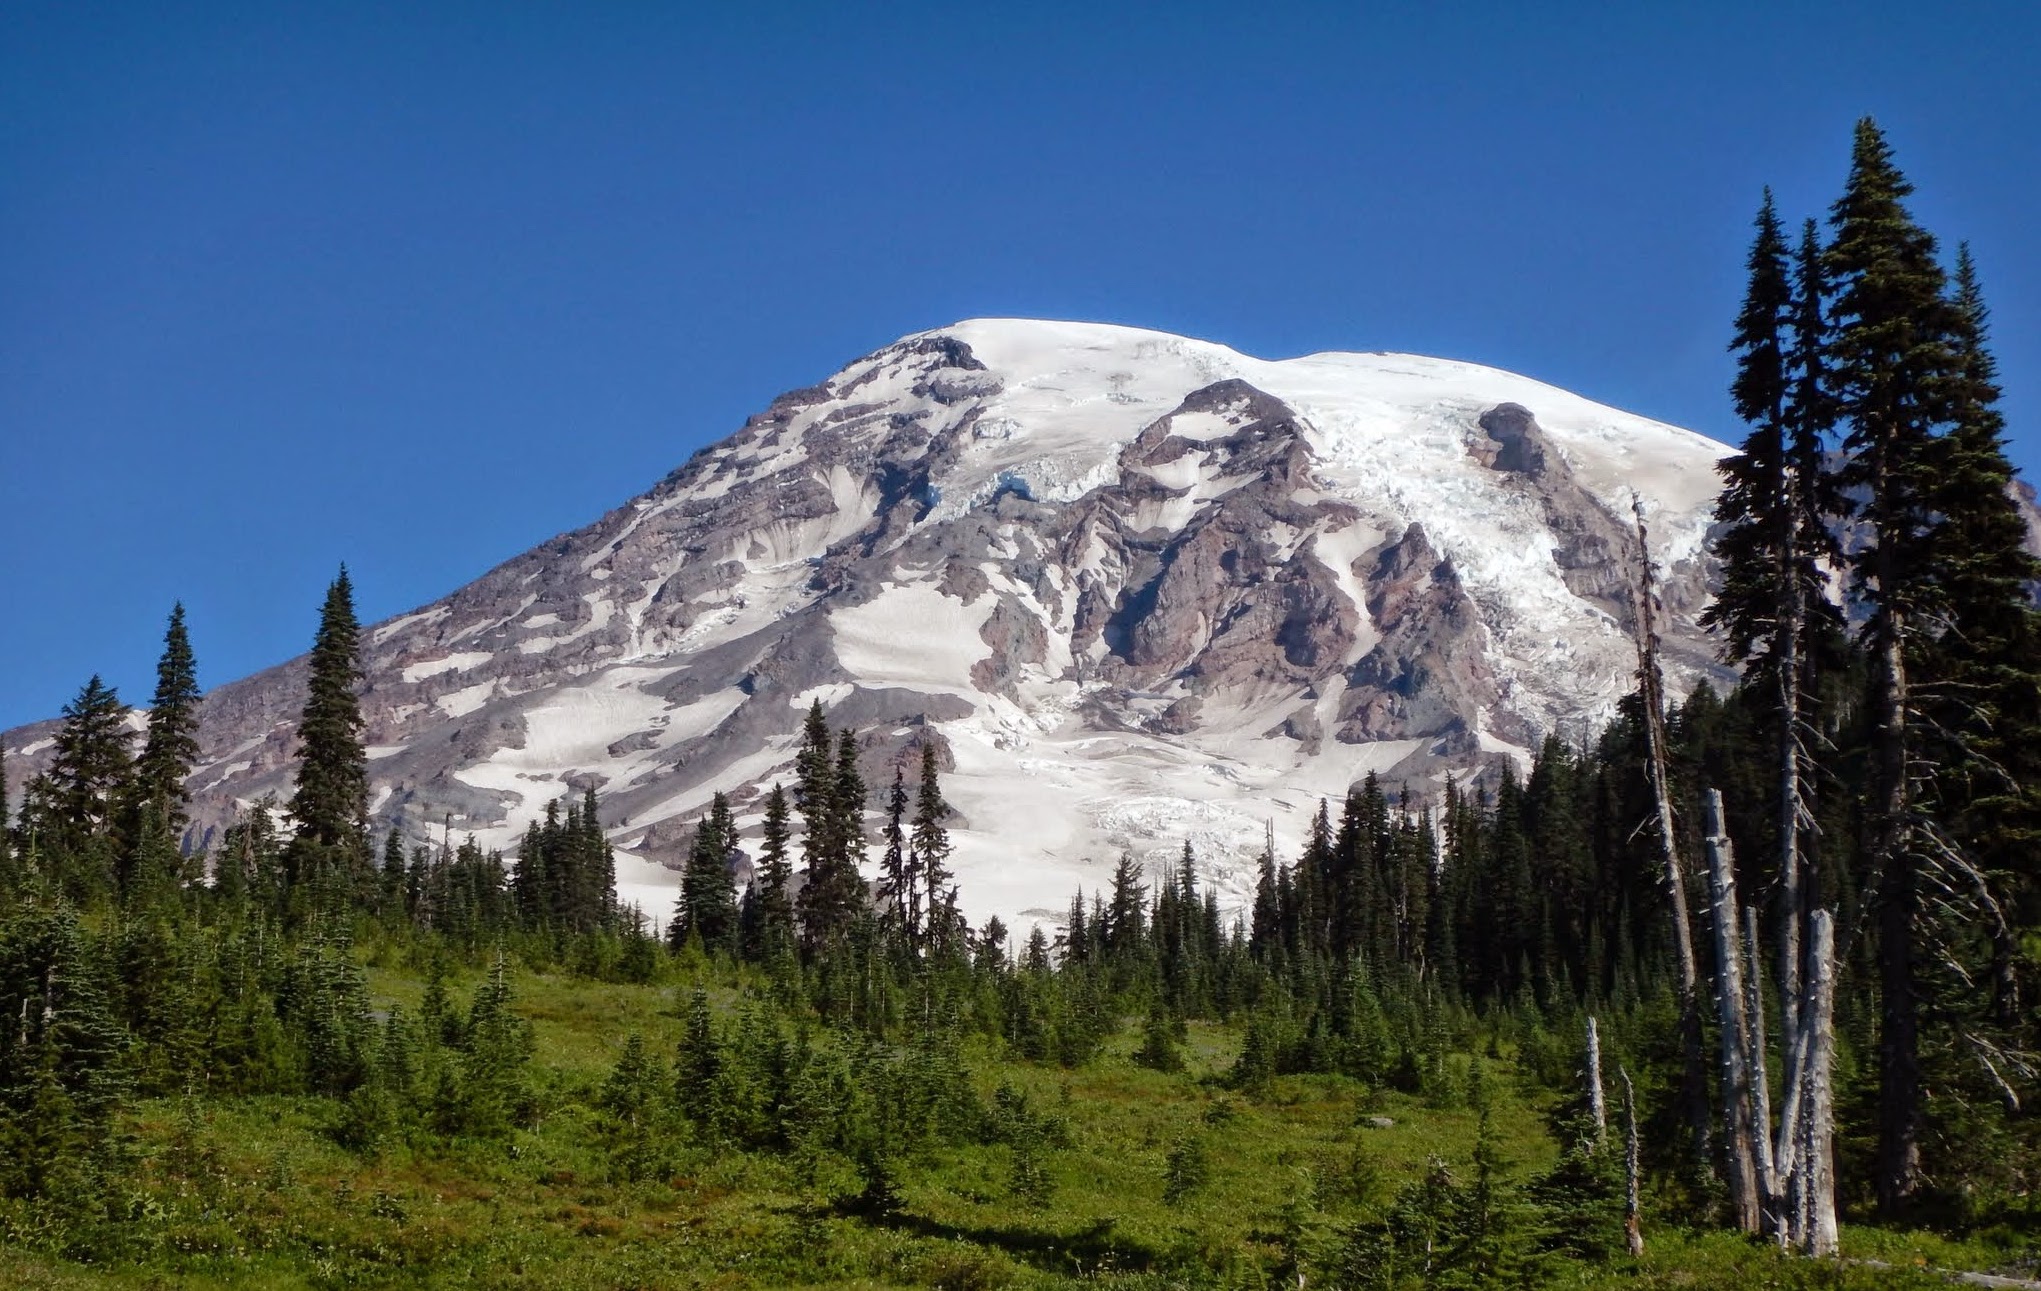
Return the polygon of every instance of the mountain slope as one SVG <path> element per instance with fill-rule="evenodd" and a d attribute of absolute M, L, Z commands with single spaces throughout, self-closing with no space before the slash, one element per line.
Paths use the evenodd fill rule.
<path fill-rule="evenodd" d="M 1601 720 L 1630 684 L 1629 588 L 1636 562 L 1630 491 L 1640 495 L 1665 583 L 1676 684 L 1713 667 L 1693 622 L 1705 593 L 1703 545 L 1723 445 L 1526 379 L 1468 364 L 1393 354 L 1325 354 L 1271 362 L 1175 335 L 1093 324 L 976 319 L 901 340 L 774 404 L 623 508 L 519 556 L 442 600 L 369 629 L 364 700 L 377 816 L 421 833 L 442 823 L 507 849 L 548 801 L 590 782 L 601 788 L 627 889 L 659 916 L 688 824 L 714 790 L 732 792 L 745 816 L 759 788 L 788 775 L 792 740 L 812 699 L 865 733 L 871 782 L 922 740 L 939 744 L 957 809 L 957 868 L 969 912 L 1038 918 L 1061 910 L 1072 888 L 1100 884 L 1123 847 L 1160 859 L 1191 837 L 1215 882 L 1238 900 L 1267 827 L 1293 846 L 1316 804 L 1372 768 L 1395 784 L 1529 749 L 1545 732 Z M 305 679 L 301 660 L 219 688 L 205 702 L 196 819 L 209 828 L 266 792 L 288 796 L 289 757 Z M 9 757 L 46 757 L 46 728 L 9 734 Z"/>

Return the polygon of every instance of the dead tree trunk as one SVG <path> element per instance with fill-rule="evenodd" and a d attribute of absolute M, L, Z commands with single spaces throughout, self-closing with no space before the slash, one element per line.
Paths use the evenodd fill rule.
<path fill-rule="evenodd" d="M 1731 1201 L 1738 1227 L 1747 1232 L 1758 1232 L 1761 1216 L 1758 1180 L 1752 1149 L 1754 1132 L 1747 1060 L 1750 1050 L 1743 982 L 1743 958 L 1731 844 L 1725 832 L 1720 792 L 1709 788 L 1704 797 L 1705 826 L 1717 960 L 1717 993 L 1725 1159 Z"/>
<path fill-rule="evenodd" d="M 1587 1061 L 1587 1088 L 1590 1114 L 1594 1129 L 1594 1144 L 1598 1151 L 1606 1139 L 1606 1109 L 1602 1079 L 1601 1054 L 1596 1018 L 1591 1015 L 1586 1019 Z"/>
<path fill-rule="evenodd" d="M 1802 985 L 1802 943 L 1806 906 L 1800 838 L 1803 825 L 1811 816 L 1805 801 L 1802 731 L 1803 687 L 1802 635 L 1806 614 L 1805 591 L 1794 565 L 1804 542 L 1799 531 L 1800 511 L 1788 498 L 1790 531 L 1775 574 L 1780 597 L 1771 662 L 1777 673 L 1780 728 L 1778 829 L 1778 878 L 1781 915 L 1776 964 L 1781 1013 L 1781 1034 L 1789 1046 L 1798 1029 L 1798 1014 Z"/>
<path fill-rule="evenodd" d="M 1645 1250 L 1641 1230 L 1640 1165 L 1640 1146 L 1633 1085 L 1627 1069 L 1618 1066 L 1623 1088 L 1626 1134 L 1625 1157 L 1625 1229 L 1629 1253 L 1633 1258 L 1640 1257 Z"/>
<path fill-rule="evenodd" d="M 1750 1086 L 1753 1129 L 1750 1138 L 1762 1208 L 1762 1226 L 1783 1244 L 1788 1240 L 1791 1225 L 1783 1204 L 1783 1182 L 1777 1166 L 1772 1139 L 1773 1127 L 1769 1080 L 1768 1041 L 1762 985 L 1762 944 L 1758 917 L 1754 907 L 1743 907 L 1745 940 L 1744 1011 L 1748 1045 L 1746 1062 Z M 1793 1033 L 1787 1031 L 1787 1040 L 1790 1045 Z"/>
<path fill-rule="evenodd" d="M 1833 1045 L 1833 1012 L 1836 970 L 1833 915 L 1827 909 L 1814 912 L 1809 920 L 1808 977 L 1802 1011 L 1804 1079 L 1799 1175 L 1802 1187 L 1805 1220 L 1801 1227 L 1801 1246 L 1806 1255 L 1832 1256 L 1838 1247 L 1833 1160 L 1834 1119 L 1832 1073 Z"/>
<path fill-rule="evenodd" d="M 1708 1096 L 1696 965 L 1684 871 L 1680 859 L 1672 805 L 1656 615 L 1655 577 L 1641 499 L 1633 494 L 1640 568 L 1639 581 L 1633 593 L 1640 693 L 1643 702 L 1650 780 L 1654 796 L 1655 818 L 1674 923 L 1684 1072 L 1679 1096 L 1692 1131 L 1694 1160 L 1704 1172 L 1710 1165 Z"/>

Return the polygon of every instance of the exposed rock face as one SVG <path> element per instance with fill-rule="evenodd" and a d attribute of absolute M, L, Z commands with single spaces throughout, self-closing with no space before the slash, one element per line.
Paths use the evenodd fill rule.
<path fill-rule="evenodd" d="M 468 831 L 506 848 L 550 799 L 595 784 L 636 893 L 663 913 L 659 864 L 683 853 L 694 814 L 720 789 L 754 827 L 761 789 L 789 776 L 792 744 L 811 700 L 862 732 L 861 759 L 875 791 L 933 743 L 958 812 L 957 861 L 967 905 L 1013 918 L 1061 910 L 1072 887 L 1101 883 L 1121 848 L 1170 855 L 1189 836 L 1221 889 L 1239 894 L 1268 820 L 1290 846 L 1317 802 L 1370 770 L 1411 778 L 1519 753 L 1560 722 L 1599 720 L 1630 685 L 1629 582 L 1637 562 L 1629 493 L 1642 495 L 1669 605 L 1676 685 L 1691 682 L 1713 653 L 1692 625 L 1707 584 L 1701 549 L 1722 446 L 1501 372 L 1405 355 L 1329 355 L 1266 363 L 1208 343 L 1109 326 L 980 320 L 905 339 L 773 404 L 626 506 L 524 553 L 442 600 L 366 631 L 364 694 L 377 823 Z M 288 799 L 302 660 L 221 687 L 206 699 L 194 816 L 202 835 L 265 793 Z M 7 734 L 8 772 L 15 783 L 47 757 L 47 726 Z"/>
<path fill-rule="evenodd" d="M 1487 633 L 1451 562 L 1434 551 L 1421 526 L 1412 522 L 1400 539 L 1383 550 L 1369 578 L 1368 609 L 1382 636 L 1375 646 L 1354 668 L 1341 710 L 1340 739 L 1352 743 L 1450 736 L 1441 751 L 1470 754 L 1478 748 L 1474 735 L 1481 716 L 1492 711 L 1500 694 L 1487 659 Z"/>
<path fill-rule="evenodd" d="M 1577 596 L 1595 603 L 1626 625 L 1632 622 L 1631 596 L 1638 572 L 1637 544 L 1632 526 L 1621 522 L 1582 485 L 1560 455 L 1554 450 L 1529 409 L 1507 402 L 1483 413 L 1478 421 L 1487 441 L 1477 441 L 1472 451 L 1536 502 L 1557 544 L 1551 553 L 1568 588 Z"/>

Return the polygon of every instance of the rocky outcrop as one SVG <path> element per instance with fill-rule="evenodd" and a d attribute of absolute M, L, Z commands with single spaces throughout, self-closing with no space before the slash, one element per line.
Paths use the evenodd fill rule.
<path fill-rule="evenodd" d="M 1382 636 L 1351 672 L 1340 712 L 1339 740 L 1349 743 L 1412 739 L 1470 732 L 1499 699 L 1495 677 L 1486 657 L 1486 632 L 1450 561 L 1434 551 L 1421 525 L 1412 523 L 1398 540 L 1382 550 L 1370 574 L 1368 608 Z"/>
<path fill-rule="evenodd" d="M 1632 589 L 1639 569 L 1634 529 L 1585 488 L 1539 426 L 1530 409 L 1507 402 L 1482 413 L 1477 424 L 1484 435 L 1469 450 L 1482 463 L 1507 478 L 1508 486 L 1534 499 L 1555 542 L 1550 553 L 1567 586 L 1580 597 L 1599 606 L 1625 626 L 1633 622 Z"/>

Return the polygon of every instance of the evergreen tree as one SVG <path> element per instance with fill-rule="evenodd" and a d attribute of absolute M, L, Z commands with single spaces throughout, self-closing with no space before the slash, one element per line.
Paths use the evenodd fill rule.
<path fill-rule="evenodd" d="M 589 932 L 613 926 L 618 909 L 614 852 L 601 821 L 599 801 L 593 783 L 585 787 L 574 840 L 581 859 L 578 884 L 570 911 L 572 926 L 578 931 Z M 733 824 L 725 831 L 732 848 L 736 846 L 736 831 Z"/>
<path fill-rule="evenodd" d="M 1725 630 L 1725 657 L 1746 667 L 1746 685 L 1762 685 L 1772 698 L 1776 754 L 1775 847 L 1781 914 L 1779 966 L 1784 1029 L 1790 1034 L 1795 1025 L 1801 977 L 1801 929 L 1807 914 L 1803 837 L 1814 816 L 1810 745 L 1817 741 L 1811 718 L 1820 645 L 1840 634 L 1840 616 L 1829 598 L 1822 566 L 1840 557 L 1825 521 L 1840 503 L 1824 466 L 1824 437 L 1833 421 L 1823 365 L 1825 280 L 1817 238 L 1810 223 L 1803 236 L 1796 277 L 1768 189 L 1749 258 L 1750 281 L 1731 347 L 1739 362 L 1732 392 L 1737 413 L 1752 428 L 1738 453 L 1721 464 L 1726 486 L 1718 501 L 1716 549 L 1724 561 L 1724 585 L 1702 623 Z"/>
<path fill-rule="evenodd" d="M 29 906 L 0 924 L 0 1083 L 0 1193 L 30 1198 L 82 1190 L 85 1175 L 110 1144 L 111 1122 L 129 1089 L 122 1060 L 127 1041 L 106 991 L 103 974 L 73 911 Z"/>
<path fill-rule="evenodd" d="M 853 733 L 845 728 L 835 742 L 835 758 L 831 759 L 831 737 L 818 705 L 812 710 L 798 763 L 802 776 L 802 809 L 808 823 L 803 855 L 807 868 L 799 900 L 804 939 L 812 954 L 847 938 L 865 903 L 864 881 L 859 870 L 865 855 L 863 824 L 865 796 Z"/>
<path fill-rule="evenodd" d="M 2028 859 L 2041 841 L 2041 619 L 2034 599 L 2041 590 L 2041 563 L 2026 550 L 2027 529 L 2011 494 L 2015 473 L 2006 457 L 1995 362 L 1987 346 L 1988 316 L 1968 246 L 1959 246 L 1953 287 L 1955 368 L 1945 389 L 1950 429 L 1937 445 L 1939 454 L 1933 562 L 1942 611 L 1920 663 L 1925 744 L 1933 770 L 1936 814 L 1968 873 L 2008 897 L 2014 919 L 2030 927 L 2041 917 L 2040 879 Z M 2012 919 L 1993 916 L 1995 1003 L 2001 1019 L 2012 1016 L 2016 994 Z"/>
<path fill-rule="evenodd" d="M 681 906 L 675 925 L 677 932 L 676 948 L 692 936 L 709 950 L 734 950 L 737 927 L 736 896 L 729 861 L 736 844 L 736 828 L 727 796 L 716 793 L 710 809 L 697 826 L 682 881 Z"/>
<path fill-rule="evenodd" d="M 1104 949 L 1110 961 L 1117 965 L 1130 966 L 1144 955 L 1147 944 L 1145 921 L 1147 893 L 1139 867 L 1130 854 L 1123 853 L 1115 869 L 1103 932 Z"/>
<path fill-rule="evenodd" d="M 818 698 L 810 705 L 796 757 L 796 794 L 803 825 L 802 849 L 803 881 L 798 902 L 803 944 L 811 953 L 831 939 L 847 920 L 838 903 L 841 886 L 838 877 L 841 850 L 840 831 L 841 815 L 836 806 L 836 782 L 832 761 L 833 739 Z"/>
<path fill-rule="evenodd" d="M 919 937 L 917 876 L 910 870 L 910 855 L 906 835 L 905 819 L 909 800 L 901 768 L 896 765 L 894 780 L 887 798 L 886 823 L 882 835 L 883 847 L 877 896 L 884 906 L 884 917 L 910 947 Z"/>
<path fill-rule="evenodd" d="M 308 696 L 300 723 L 296 791 L 289 808 L 296 827 L 293 880 L 331 879 L 343 893 L 357 886 L 367 870 L 366 829 L 368 790 L 362 731 L 364 723 L 355 689 L 361 679 L 359 631 L 348 574 L 344 566 L 328 589 L 308 666 Z"/>
<path fill-rule="evenodd" d="M 123 904 L 135 912 L 173 913 L 179 908 L 184 880 L 184 858 L 157 803 L 147 802 L 141 808 L 133 828 L 133 842 L 124 854 L 119 876 Z"/>
<path fill-rule="evenodd" d="M 865 861 L 867 844 L 864 821 L 867 804 L 867 790 L 858 763 L 858 749 L 855 735 L 848 727 L 838 733 L 834 779 L 833 800 L 839 814 L 835 834 L 841 861 L 852 879 L 859 884 L 859 896 L 862 896 L 862 880 L 857 877 Z"/>
<path fill-rule="evenodd" d="M 792 947 L 795 934 L 791 893 L 792 869 L 790 851 L 791 830 L 789 805 L 783 787 L 775 782 L 767 800 L 762 826 L 761 854 L 757 880 L 760 935 L 754 953 L 761 960 L 771 960 Z"/>
<path fill-rule="evenodd" d="M 488 978 L 476 991 L 462 1036 L 463 1048 L 458 1094 L 445 1127 L 455 1133 L 483 1138 L 500 1137 L 522 1122 L 528 1111 L 526 1072 L 534 1045 L 530 1024 L 515 1014 L 506 958 L 500 950 L 494 957 Z"/>
<path fill-rule="evenodd" d="M 201 698 L 196 676 L 195 660 L 186 629 L 184 609 L 180 601 L 172 609 L 157 670 L 157 682 L 148 717 L 146 741 L 136 767 L 136 789 L 141 800 L 155 804 L 173 835 L 181 835 L 187 822 L 188 794 L 184 785 L 199 755 L 197 708 Z"/>
<path fill-rule="evenodd" d="M 936 750 L 932 742 L 925 741 L 921 746 L 919 782 L 916 792 L 911 841 L 911 867 L 925 896 L 928 910 L 933 913 L 953 879 L 947 863 L 952 850 L 945 822 L 950 807 L 942 796 Z M 939 932 L 931 925 L 929 932 Z"/>
<path fill-rule="evenodd" d="M 557 836 L 559 826 L 557 802 L 548 802 L 543 822 L 536 820 L 529 823 L 518 851 L 517 865 L 512 878 L 512 895 L 523 925 L 527 930 L 540 931 L 550 928 L 552 908 L 552 881 L 547 871 L 549 843 Z"/>
<path fill-rule="evenodd" d="M 1278 949 L 1282 924 L 1282 913 L 1279 902 L 1278 864 L 1271 839 L 1258 859 L 1257 881 L 1251 912 L 1250 948 L 1255 958 L 1264 961 Z"/>
<path fill-rule="evenodd" d="M 407 868 L 407 856 L 400 828 L 394 823 L 386 836 L 382 864 L 379 906 L 386 915 L 402 916 L 405 912 L 405 883 Z"/>
<path fill-rule="evenodd" d="M 1867 859 L 1878 880 L 1878 957 L 1881 994 L 1879 1200 L 1889 1214 L 1909 1205 L 1920 1186 L 1924 1094 L 1920 1062 L 1921 999 L 1917 965 L 1923 900 L 1916 829 L 1917 705 L 1910 671 L 1935 615 L 1947 612 L 1931 574 L 1938 501 L 1936 432 L 1947 419 L 1958 319 L 1948 299 L 1933 237 L 1916 223 L 1903 202 L 1912 193 L 1879 129 L 1868 118 L 1858 122 L 1850 176 L 1830 218 L 1835 233 L 1825 263 L 1835 285 L 1830 363 L 1849 457 L 1841 482 L 1855 494 L 1865 541 L 1851 559 L 1855 591 L 1870 611 L 1862 633 L 1871 668 L 1869 710 L 1871 749 L 1867 821 Z"/>
<path fill-rule="evenodd" d="M 58 792 L 64 821 L 78 838 L 106 835 L 115 825 L 118 805 L 132 774 L 131 735 L 127 722 L 129 710 L 96 673 L 62 711 L 63 721 L 55 740 L 52 777 Z"/>

